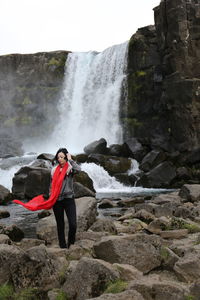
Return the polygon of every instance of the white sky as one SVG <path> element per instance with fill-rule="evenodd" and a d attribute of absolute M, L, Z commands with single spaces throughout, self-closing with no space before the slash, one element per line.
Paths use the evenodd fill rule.
<path fill-rule="evenodd" d="M 154 24 L 153 8 L 160 4 L 160 0 L 0 0 L 0 55 L 14 53 L 33 53 L 43 51 L 65 50 L 76 51 L 88 51 L 92 50 L 101 51 L 113 45 L 122 43 L 129 39 L 137 30 L 138 28 Z"/>

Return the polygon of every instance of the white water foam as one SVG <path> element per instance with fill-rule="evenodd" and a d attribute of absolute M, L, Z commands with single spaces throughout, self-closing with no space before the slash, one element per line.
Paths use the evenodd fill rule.
<path fill-rule="evenodd" d="M 59 148 L 64 146 L 70 149 L 68 150 L 74 154 L 83 152 L 83 148 L 88 144 L 103 137 L 107 140 L 108 145 L 122 142 L 122 130 L 119 118 L 119 112 L 122 89 L 122 84 L 126 77 L 127 57 L 127 48 L 128 42 L 108 48 L 101 53 L 93 52 L 74 52 L 69 54 L 66 62 L 65 73 L 62 96 L 58 103 L 58 108 L 60 115 L 60 120 L 56 126 L 51 136 L 45 140 L 37 142 L 37 151 L 46 152 L 54 152 Z M 29 141 L 29 147 L 26 143 L 26 151 L 33 151 L 36 144 L 31 146 Z"/>

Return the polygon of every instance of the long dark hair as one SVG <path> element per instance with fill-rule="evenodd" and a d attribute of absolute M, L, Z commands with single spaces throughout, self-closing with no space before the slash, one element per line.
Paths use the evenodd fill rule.
<path fill-rule="evenodd" d="M 59 163 L 58 160 L 58 155 L 60 152 L 64 153 L 66 162 L 67 160 L 67 154 L 68 152 L 66 148 L 59 148 L 55 156 L 52 160 L 52 164 L 55 165 L 53 164 Z"/>

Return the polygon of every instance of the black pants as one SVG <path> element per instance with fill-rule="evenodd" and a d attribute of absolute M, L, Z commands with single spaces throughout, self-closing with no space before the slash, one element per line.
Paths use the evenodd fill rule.
<path fill-rule="evenodd" d="M 56 219 L 57 227 L 58 238 L 60 247 L 63 248 L 70 247 L 70 245 L 75 243 L 76 227 L 76 207 L 74 198 L 66 198 L 68 199 L 64 199 L 61 201 L 57 201 L 53 207 L 54 214 Z M 66 214 L 67 215 L 69 227 L 68 236 L 68 244 L 66 244 L 65 235 L 65 227 L 64 214 L 64 210 Z"/>

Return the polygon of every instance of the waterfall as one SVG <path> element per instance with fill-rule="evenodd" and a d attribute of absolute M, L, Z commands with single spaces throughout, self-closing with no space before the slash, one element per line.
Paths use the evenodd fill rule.
<path fill-rule="evenodd" d="M 60 120 L 55 129 L 51 138 L 52 144 L 50 148 L 54 147 L 58 148 L 64 145 L 69 148 L 71 152 L 76 153 L 82 152 L 85 145 L 103 137 L 107 140 L 108 144 L 118 143 L 122 142 L 122 130 L 119 118 L 119 110 L 121 95 L 121 90 L 123 81 L 126 75 L 127 46 L 128 42 L 108 48 L 101 53 L 93 52 L 75 52 L 69 54 L 66 62 L 64 83 L 63 86 L 63 95 L 58 103 L 58 107 L 60 114 Z"/>

